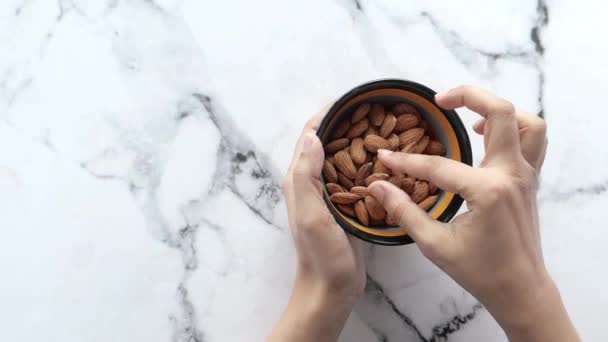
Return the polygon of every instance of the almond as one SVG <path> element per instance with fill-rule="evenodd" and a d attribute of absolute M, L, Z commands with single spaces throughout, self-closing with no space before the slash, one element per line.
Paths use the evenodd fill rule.
<path fill-rule="evenodd" d="M 367 163 L 372 162 L 373 157 L 371 153 L 367 153 L 366 155 L 366 159 L 365 159 L 364 163 Z"/>
<path fill-rule="evenodd" d="M 337 172 L 338 176 L 337 177 L 337 182 L 347 190 L 350 190 L 354 185 L 352 181 L 350 179 L 340 172 Z"/>
<path fill-rule="evenodd" d="M 356 174 L 357 170 L 350 156 L 350 154 L 344 151 L 339 151 L 334 155 L 335 163 L 335 167 L 347 177 L 350 179 L 354 179 Z"/>
<path fill-rule="evenodd" d="M 367 115 L 370 110 L 371 106 L 369 103 L 364 103 L 360 105 L 359 105 L 355 111 L 354 112 L 351 118 L 351 123 L 355 123 L 361 120 Z"/>
<path fill-rule="evenodd" d="M 386 225 L 384 220 L 376 220 L 370 217 L 370 226 L 384 226 Z"/>
<path fill-rule="evenodd" d="M 330 161 L 326 160 L 324 162 L 322 172 L 323 170 L 323 174 L 328 182 L 332 183 L 336 183 L 338 178 L 337 173 L 337 172 L 334 166 Z"/>
<path fill-rule="evenodd" d="M 343 149 L 349 146 L 349 139 L 345 138 L 341 138 L 328 143 L 325 147 L 325 153 L 327 154 L 331 154 Z"/>
<path fill-rule="evenodd" d="M 394 175 L 389 178 L 389 182 L 393 184 L 397 187 L 400 188 L 401 186 L 402 180 L 405 178 L 403 174 L 397 174 L 399 175 Z"/>
<path fill-rule="evenodd" d="M 380 180 L 387 180 L 391 177 L 388 174 L 384 173 L 374 173 L 366 178 L 365 181 L 365 185 L 368 186 L 374 182 Z"/>
<path fill-rule="evenodd" d="M 344 136 L 348 131 L 351 125 L 350 121 L 346 120 L 342 120 L 341 122 L 337 124 L 335 128 L 333 130 L 332 139 L 336 139 L 343 138 Z"/>
<path fill-rule="evenodd" d="M 338 184 L 334 183 L 327 183 L 326 186 L 329 193 L 332 194 L 339 192 L 346 192 L 346 191 L 343 187 Z"/>
<path fill-rule="evenodd" d="M 400 133 L 412 128 L 416 127 L 416 126 L 419 122 L 418 118 L 415 115 L 411 114 L 404 114 L 397 117 L 394 129 L 395 134 L 396 133 Z"/>
<path fill-rule="evenodd" d="M 356 217 L 356 215 L 354 209 L 351 205 L 337 204 L 338 209 L 343 213 L 347 215 L 352 217 Z"/>
<path fill-rule="evenodd" d="M 362 164 L 365 160 L 367 157 L 367 152 L 365 149 L 363 139 L 359 137 L 352 140 L 350 148 L 350 155 L 353 162 L 357 164 Z"/>
<path fill-rule="evenodd" d="M 331 157 L 327 157 L 326 160 L 328 161 L 333 165 L 335 165 L 335 160 L 333 156 L 329 156 Z"/>
<path fill-rule="evenodd" d="M 394 151 L 398 149 L 399 147 L 399 137 L 395 134 L 394 133 L 390 135 L 388 139 L 387 139 L 390 145 L 390 147 L 389 148 Z"/>
<path fill-rule="evenodd" d="M 338 192 L 340 193 L 335 193 L 330 196 L 330 201 L 334 203 L 341 204 L 350 204 L 355 202 L 362 198 L 362 197 L 356 194 L 351 193 L 347 192 Z"/>
<path fill-rule="evenodd" d="M 411 153 L 419 154 L 425 151 L 429 143 L 430 138 L 429 137 L 425 135 L 415 146 L 412 150 Z"/>
<path fill-rule="evenodd" d="M 346 135 L 346 138 L 351 139 L 361 136 L 369 127 L 369 119 L 365 118 L 350 126 L 349 130 Z"/>
<path fill-rule="evenodd" d="M 364 142 L 365 147 L 367 151 L 374 153 L 378 151 L 378 149 L 387 149 L 390 147 L 390 143 L 385 139 L 377 135 L 369 135 L 365 137 Z"/>
<path fill-rule="evenodd" d="M 424 153 L 431 155 L 434 155 L 445 156 L 446 152 L 446 150 L 443 144 L 437 141 L 431 140 L 425 150 Z"/>
<path fill-rule="evenodd" d="M 394 113 L 398 115 L 406 113 L 416 113 L 417 111 L 414 106 L 404 103 L 398 103 L 393 106 L 391 110 Z"/>
<path fill-rule="evenodd" d="M 401 189 L 407 193 L 408 195 L 412 195 L 414 191 L 414 187 L 416 182 L 416 179 L 413 177 L 407 177 L 403 179 L 401 183 Z"/>
<path fill-rule="evenodd" d="M 418 206 L 422 209 L 426 211 L 427 211 L 433 207 L 437 201 L 439 196 L 435 195 L 431 196 L 429 196 L 419 203 Z"/>
<path fill-rule="evenodd" d="M 367 163 L 362 165 L 357 172 L 354 182 L 355 186 L 360 186 L 365 185 L 365 179 L 372 174 L 373 163 L 369 162 Z"/>
<path fill-rule="evenodd" d="M 373 126 L 369 126 L 369 127 L 365 132 L 363 135 L 363 137 L 367 137 L 369 135 L 380 135 L 378 134 L 378 130 L 377 128 Z"/>
<path fill-rule="evenodd" d="M 400 143 L 400 147 L 404 147 L 412 142 L 417 142 L 422 138 L 424 134 L 424 130 L 420 128 L 413 128 L 407 130 L 399 135 Z"/>
<path fill-rule="evenodd" d="M 428 130 L 428 123 L 426 121 L 422 121 L 418 124 L 418 128 L 419 127 L 426 131 Z"/>
<path fill-rule="evenodd" d="M 412 201 L 416 203 L 419 203 L 423 201 L 429 194 L 429 187 L 427 183 L 423 181 L 417 181 L 414 186 L 414 190 L 411 196 Z"/>
<path fill-rule="evenodd" d="M 382 220 L 386 217 L 386 212 L 384 208 L 374 197 L 370 196 L 366 196 L 364 199 L 365 205 L 370 217 L 371 218 L 375 220 Z"/>
<path fill-rule="evenodd" d="M 435 195 L 437 193 L 438 189 L 438 188 L 434 183 L 428 182 L 429 186 L 429 192 L 431 195 Z"/>
<path fill-rule="evenodd" d="M 412 151 L 416 148 L 417 144 L 416 142 L 412 142 L 402 148 L 401 151 L 403 153 L 412 153 Z"/>
<path fill-rule="evenodd" d="M 387 138 L 393 131 L 396 124 L 396 118 L 392 113 L 388 113 L 384 119 L 379 129 L 379 135 L 384 138 Z"/>
<path fill-rule="evenodd" d="M 391 226 L 398 226 L 398 224 L 394 218 L 390 215 L 387 214 L 385 218 L 386 225 Z"/>
<path fill-rule="evenodd" d="M 388 174 L 392 173 L 390 169 L 384 165 L 381 161 L 377 160 L 376 160 L 373 166 L 372 174 L 373 173 L 384 173 Z"/>
<path fill-rule="evenodd" d="M 371 195 L 367 187 L 363 186 L 354 186 L 354 187 L 350 189 L 350 192 L 357 194 L 363 197 Z"/>
<path fill-rule="evenodd" d="M 374 126 L 380 126 L 382 123 L 385 117 L 385 110 L 383 106 L 379 104 L 374 104 L 371 109 L 369 116 L 370 123 Z"/>
<path fill-rule="evenodd" d="M 354 211 L 357 218 L 363 225 L 368 226 L 369 224 L 369 218 L 367 209 L 365 204 L 361 199 L 354 204 Z"/>

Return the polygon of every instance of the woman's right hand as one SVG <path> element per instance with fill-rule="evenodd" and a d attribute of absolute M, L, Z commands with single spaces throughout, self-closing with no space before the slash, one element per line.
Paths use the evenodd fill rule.
<path fill-rule="evenodd" d="M 442 223 L 434 220 L 409 199 L 405 193 L 388 182 L 376 182 L 370 185 L 370 191 L 383 204 L 387 211 L 402 227 L 406 228 L 424 255 L 437 265 L 474 296 L 480 300 L 503 328 L 511 341 L 580 341 L 563 305 L 558 291 L 545 267 L 542 253 L 536 197 L 539 173 L 543 163 L 547 144 L 545 121 L 533 115 L 517 112 L 511 103 L 485 91 L 468 86 L 462 86 L 436 97 L 437 104 L 448 110 L 465 106 L 481 115 L 482 119 L 474 126 L 475 131 L 484 135 L 486 154 L 478 169 L 446 158 L 416 154 L 407 154 L 382 150 L 378 153 L 380 160 L 393 170 L 435 183 L 439 188 L 461 195 L 466 201 L 469 211 L 456 217 L 451 223 Z"/>

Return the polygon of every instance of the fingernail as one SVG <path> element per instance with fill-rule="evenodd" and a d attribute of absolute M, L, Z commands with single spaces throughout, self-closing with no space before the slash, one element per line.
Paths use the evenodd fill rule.
<path fill-rule="evenodd" d="M 447 96 L 448 93 L 446 92 L 441 92 L 443 93 L 439 93 L 435 94 L 435 99 L 436 101 L 439 100 L 444 97 Z"/>
<path fill-rule="evenodd" d="M 378 152 L 379 155 L 385 157 L 386 157 L 390 156 L 393 152 L 394 151 L 383 149 L 379 149 Z"/>

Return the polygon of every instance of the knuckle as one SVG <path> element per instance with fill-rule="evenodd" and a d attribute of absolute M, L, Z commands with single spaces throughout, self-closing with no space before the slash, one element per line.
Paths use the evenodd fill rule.
<path fill-rule="evenodd" d="M 487 205 L 491 206 L 512 197 L 514 187 L 509 180 L 508 180 L 503 176 L 499 177 L 495 177 L 493 180 L 486 182 L 486 193 L 484 201 Z"/>
<path fill-rule="evenodd" d="M 531 120 L 529 128 L 533 133 L 540 135 L 546 135 L 547 129 L 546 121 L 539 117 L 535 116 Z"/>
<path fill-rule="evenodd" d="M 425 156 L 423 160 L 422 165 L 424 172 L 431 177 L 435 175 L 442 161 L 440 156 Z"/>
<path fill-rule="evenodd" d="M 492 107 L 492 112 L 497 113 L 495 114 L 509 115 L 513 115 L 515 112 L 515 107 L 512 103 L 507 100 L 500 98 L 498 98 L 495 102 Z"/>

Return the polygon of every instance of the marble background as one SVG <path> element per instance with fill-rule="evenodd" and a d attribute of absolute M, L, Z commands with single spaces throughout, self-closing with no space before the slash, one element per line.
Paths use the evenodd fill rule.
<path fill-rule="evenodd" d="M 4 341 L 172 341 L 177 342 L 262 341 L 287 301 L 294 273 L 294 256 L 280 185 L 302 124 L 322 106 L 359 83 L 382 77 L 410 78 L 441 91 L 465 82 L 489 88 L 529 111 L 543 115 L 548 122 L 550 143 L 539 196 L 546 262 L 585 341 L 608 340 L 608 333 L 603 324 L 608 295 L 604 288 L 608 277 L 608 231 L 600 213 L 608 207 L 608 158 L 602 138 L 608 125 L 603 104 L 608 68 L 606 3 L 599 0 L 402 1 L 378 0 L 293 1 L 101 0 L 3 0 L 0 6 L 0 266 L 0 339 Z M 505 341 L 505 336 L 487 312 L 467 293 L 422 257 L 416 247 L 370 247 L 368 288 L 344 330 L 340 341 Z M 472 135 L 477 162 L 483 154 L 481 138 Z M 462 118 L 470 127 L 476 116 L 462 109 Z"/>

